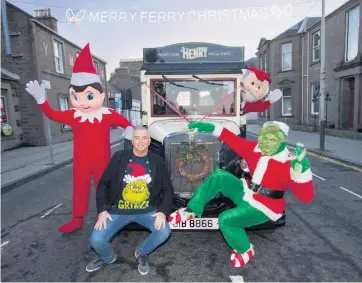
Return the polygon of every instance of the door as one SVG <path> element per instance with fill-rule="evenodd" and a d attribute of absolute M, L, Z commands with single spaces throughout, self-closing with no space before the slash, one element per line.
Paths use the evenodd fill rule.
<path fill-rule="evenodd" d="M 354 102 L 355 104 L 354 98 L 354 94 L 355 82 L 354 78 L 349 80 L 349 86 L 348 84 L 349 90 L 349 102 L 350 100 L 349 107 L 349 128 L 353 129 L 354 127 Z"/>

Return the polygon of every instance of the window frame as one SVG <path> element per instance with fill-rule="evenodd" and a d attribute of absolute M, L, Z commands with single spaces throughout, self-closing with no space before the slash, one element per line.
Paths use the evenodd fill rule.
<path fill-rule="evenodd" d="M 68 95 L 64 95 L 62 94 L 60 95 L 59 96 L 59 110 L 61 111 L 65 111 L 70 109 L 69 107 L 70 103 L 70 99 Z M 71 128 L 71 126 L 62 123 L 61 126 L 63 131 L 64 130 L 70 130 Z M 62 109 L 62 104 L 63 106 L 62 99 L 65 99 L 67 104 L 67 109 Z"/>
<path fill-rule="evenodd" d="M 293 112 L 292 99 L 292 88 L 290 87 L 286 87 L 281 89 L 282 93 L 282 116 L 293 116 Z M 290 112 L 291 113 L 284 113 L 284 98 L 289 98 L 291 101 L 291 108 L 292 108 Z M 286 89 L 290 89 L 290 94 L 291 92 L 290 96 L 284 96 L 284 92 Z"/>
<path fill-rule="evenodd" d="M 53 49 L 54 55 L 55 71 L 60 74 L 64 74 L 65 73 L 64 58 L 64 43 L 59 40 L 55 38 L 53 38 Z M 60 46 L 61 50 L 60 55 L 62 57 L 59 57 L 55 54 L 59 52 L 59 48 L 58 50 L 56 47 Z M 58 70 L 58 63 L 57 59 L 60 59 L 61 65 L 61 70 Z"/>
<path fill-rule="evenodd" d="M 360 27 L 361 29 L 360 22 L 360 15 L 361 11 L 360 8 L 360 4 L 357 4 L 357 5 L 353 7 L 346 11 L 345 20 L 345 46 L 344 58 L 346 62 L 349 62 L 355 59 L 358 54 L 359 50 L 359 41 Z M 358 17 L 358 22 L 357 20 L 359 27 L 358 25 L 357 42 L 357 50 L 356 54 L 353 58 L 349 59 L 348 58 L 348 41 L 349 23 L 349 16 L 351 11 L 356 10 L 354 9 L 358 9 L 360 11 L 357 13 Z"/>
<path fill-rule="evenodd" d="M 312 34 L 312 62 L 316 62 L 320 60 L 321 45 L 320 30 L 317 31 Z M 319 44 L 316 46 L 315 47 L 314 42 L 315 36 L 317 33 L 319 36 Z M 318 47 L 319 51 L 319 56 L 317 60 L 315 57 L 315 51 Z"/>
<path fill-rule="evenodd" d="M 293 46 L 292 42 L 286 42 L 281 44 L 281 70 L 284 71 L 288 71 L 292 70 L 293 66 Z M 290 54 L 290 68 L 286 69 L 284 65 L 284 57 L 283 55 L 286 54 Z M 290 45 L 291 47 L 291 52 L 287 53 L 283 53 L 283 46 L 285 46 L 286 45 Z"/>
<path fill-rule="evenodd" d="M 319 84 L 320 86 L 320 82 L 316 81 L 318 82 L 311 83 L 311 115 L 319 115 L 319 108 L 317 112 L 316 112 L 314 108 L 315 108 L 315 103 L 313 102 L 314 94 L 314 90 L 316 85 Z"/>

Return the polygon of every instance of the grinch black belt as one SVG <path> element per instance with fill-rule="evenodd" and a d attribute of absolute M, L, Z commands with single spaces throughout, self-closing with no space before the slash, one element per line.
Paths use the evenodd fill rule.
<path fill-rule="evenodd" d="M 266 196 L 270 198 L 277 199 L 282 199 L 284 195 L 285 192 L 283 191 L 279 191 L 271 190 L 255 183 L 251 182 L 249 185 L 249 189 L 258 194 Z"/>

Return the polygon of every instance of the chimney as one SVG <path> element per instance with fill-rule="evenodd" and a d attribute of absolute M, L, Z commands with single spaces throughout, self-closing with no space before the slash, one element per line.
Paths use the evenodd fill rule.
<path fill-rule="evenodd" d="M 43 9 L 34 9 L 34 15 L 35 19 L 48 27 L 57 33 L 58 32 L 57 27 L 57 19 L 52 16 L 51 13 L 51 9 L 49 8 L 45 8 Z"/>

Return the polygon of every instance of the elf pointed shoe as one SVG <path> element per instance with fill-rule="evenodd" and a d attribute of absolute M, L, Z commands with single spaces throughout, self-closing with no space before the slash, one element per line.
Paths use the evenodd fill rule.
<path fill-rule="evenodd" d="M 237 267 L 242 267 L 246 265 L 251 259 L 254 255 L 255 254 L 252 244 L 250 248 L 250 249 L 244 253 L 242 254 L 237 253 L 236 249 L 235 251 L 234 249 L 231 255 L 231 262 L 232 266 Z"/>
<path fill-rule="evenodd" d="M 168 222 L 173 225 L 179 224 L 179 223 L 187 221 L 192 219 L 196 217 L 196 215 L 192 212 L 190 211 L 186 208 L 182 208 L 172 213 L 168 218 Z"/>
<path fill-rule="evenodd" d="M 64 233 L 71 233 L 77 230 L 82 229 L 84 221 L 84 218 L 82 217 L 78 217 L 80 218 L 73 217 L 70 221 L 64 224 L 59 227 L 59 232 Z"/>

